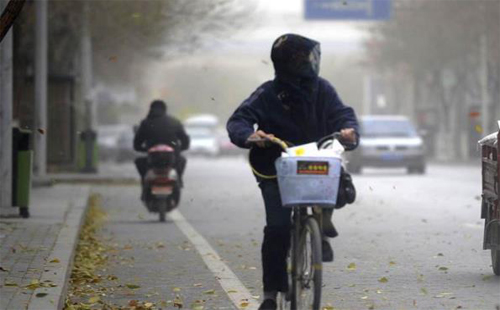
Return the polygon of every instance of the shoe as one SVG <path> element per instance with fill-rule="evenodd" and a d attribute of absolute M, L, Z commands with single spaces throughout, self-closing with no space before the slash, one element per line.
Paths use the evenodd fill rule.
<path fill-rule="evenodd" d="M 275 300 L 271 299 L 267 299 L 263 301 L 259 307 L 258 310 L 276 310 L 277 308 L 277 304 Z"/>
<path fill-rule="evenodd" d="M 323 234 L 328 237 L 333 238 L 338 236 L 338 233 L 333 224 L 331 219 L 333 212 L 333 210 L 325 210 L 323 211 L 322 222 L 322 226 Z"/>
<path fill-rule="evenodd" d="M 332 248 L 330 244 L 327 240 L 322 240 L 322 261 L 325 262 L 333 262 L 334 258 L 334 253 Z"/>

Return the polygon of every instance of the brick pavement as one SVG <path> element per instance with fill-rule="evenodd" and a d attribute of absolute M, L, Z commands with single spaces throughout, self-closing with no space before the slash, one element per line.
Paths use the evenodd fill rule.
<path fill-rule="evenodd" d="M 63 185 L 51 187 L 33 189 L 30 209 L 31 217 L 27 219 L 9 217 L 0 219 L 0 310 L 9 309 L 27 309 L 34 303 L 39 310 L 57 309 L 60 297 L 64 291 L 67 270 L 71 264 L 74 242 L 61 242 L 61 233 L 68 234 L 68 229 L 75 231 L 79 219 L 74 217 L 82 217 L 88 195 L 88 187 Z M 56 259 L 50 255 L 56 253 L 68 253 Z M 42 284 L 43 288 L 36 284 L 32 285 L 32 289 L 25 287 L 38 281 Z M 48 302 L 39 302 L 46 298 Z M 47 277 L 47 273 L 51 273 L 51 277 Z M 69 225 L 73 227 L 65 227 Z M 53 280 L 45 280 L 49 278 Z"/>

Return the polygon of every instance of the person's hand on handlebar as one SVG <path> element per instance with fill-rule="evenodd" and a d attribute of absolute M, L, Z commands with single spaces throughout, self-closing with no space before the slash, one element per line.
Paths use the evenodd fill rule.
<path fill-rule="evenodd" d="M 341 135 L 341 138 L 342 142 L 348 143 L 351 144 L 356 144 L 357 140 L 356 133 L 354 129 L 352 128 L 345 128 L 340 131 Z"/>
<path fill-rule="evenodd" d="M 246 139 L 249 141 L 256 140 L 261 140 L 256 142 L 254 143 L 259 147 L 263 148 L 268 147 L 271 145 L 269 142 L 275 136 L 272 134 L 268 134 L 261 130 L 258 130 L 248 137 L 250 138 Z"/>

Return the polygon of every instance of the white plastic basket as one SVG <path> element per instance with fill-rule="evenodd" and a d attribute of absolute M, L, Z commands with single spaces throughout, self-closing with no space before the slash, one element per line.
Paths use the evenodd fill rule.
<path fill-rule="evenodd" d="M 276 160 L 275 164 L 277 173 L 279 188 L 283 207 L 289 207 L 309 205 L 316 205 L 328 208 L 332 208 L 336 205 L 341 169 L 341 159 L 334 157 L 304 157 L 281 157 Z"/>

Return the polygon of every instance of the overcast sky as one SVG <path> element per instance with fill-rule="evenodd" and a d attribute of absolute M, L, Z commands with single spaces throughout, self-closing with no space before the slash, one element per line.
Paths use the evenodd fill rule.
<path fill-rule="evenodd" d="M 304 18 L 304 0 L 252 0 L 256 2 L 257 8 L 254 15 L 255 25 L 243 30 L 233 38 L 237 44 L 252 44 L 258 48 L 262 43 L 268 48 L 271 42 L 280 35 L 286 33 L 295 33 L 304 35 L 317 40 L 321 42 L 324 48 L 328 48 L 328 46 L 343 46 L 347 48 L 351 47 L 357 49 L 360 45 L 366 33 L 361 29 L 367 24 L 358 22 L 328 21 L 306 21 Z"/>

